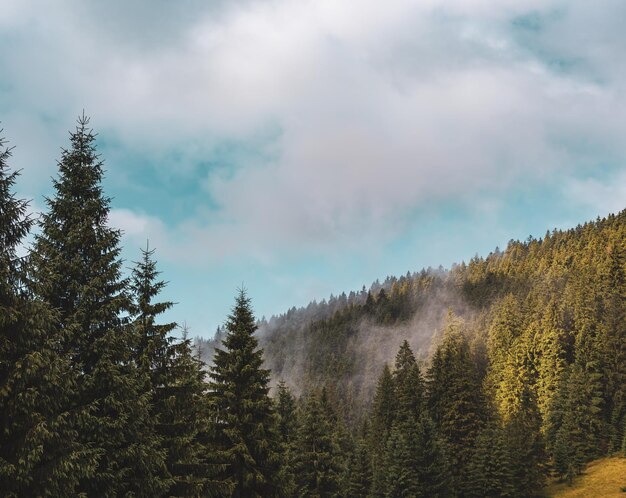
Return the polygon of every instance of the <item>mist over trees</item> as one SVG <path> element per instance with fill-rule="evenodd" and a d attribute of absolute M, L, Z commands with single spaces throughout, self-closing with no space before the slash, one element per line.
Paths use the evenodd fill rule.
<path fill-rule="evenodd" d="M 232 311 L 212 342 L 194 341 L 174 323 L 164 323 L 161 315 L 174 305 L 158 297 L 167 283 L 160 279 L 155 249 L 143 248 L 127 276 L 121 258 L 120 232 L 108 224 L 110 201 L 102 190 L 103 167 L 87 117 L 81 116 L 62 155 L 46 211 L 38 221 L 28 216 L 28 203 L 14 195 L 18 174 L 10 169 L 11 149 L 0 139 L 0 495 L 9 497 L 33 496 L 414 497 L 475 497 L 540 496 L 546 479 L 573 480 L 591 459 L 626 452 L 626 211 L 564 231 L 547 232 L 544 238 L 510 242 L 506 249 L 450 268 L 409 273 L 281 315 L 258 322 L 245 289 L 236 294 Z M 36 222 L 40 228 L 26 257 L 18 253 Z"/>

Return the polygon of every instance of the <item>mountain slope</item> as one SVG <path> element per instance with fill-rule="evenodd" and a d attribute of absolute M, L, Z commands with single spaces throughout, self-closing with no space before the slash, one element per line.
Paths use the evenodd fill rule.
<path fill-rule="evenodd" d="M 500 396 L 502 375 L 511 366 L 497 360 L 498 355 L 505 359 L 508 350 L 518 350 L 532 361 L 532 383 L 543 417 L 556 392 L 558 378 L 551 371 L 571 364 L 583 354 L 599 365 L 605 378 L 600 409 L 607 423 L 613 424 L 612 440 L 602 443 L 618 445 L 625 408 L 618 400 L 623 399 L 624 369 L 619 365 L 624 357 L 624 307 L 626 263 L 626 211 L 569 230 L 547 232 L 544 238 L 510 242 L 504 251 L 496 250 L 484 258 L 477 257 L 446 270 L 424 270 L 398 278 L 388 277 L 382 284 L 375 282 L 368 291 L 354 292 L 310 305 L 260 323 L 259 339 L 274 381 L 284 380 L 298 393 L 326 384 L 339 407 L 354 420 L 358 420 L 370 404 L 376 379 L 385 363 L 390 363 L 403 340 L 407 339 L 421 361 L 426 364 L 433 346 L 437 344 L 448 309 L 463 320 L 465 334 L 469 337 L 473 354 L 483 373 L 496 370 L 487 381 L 494 397 Z M 212 343 L 203 344 L 209 362 Z"/>
<path fill-rule="evenodd" d="M 552 498 L 586 498 L 590 497 L 599 498 L 619 498 L 626 495 L 626 458 L 613 457 L 601 459 L 590 463 L 586 468 L 583 474 L 574 479 L 572 486 L 562 483 L 555 482 L 546 488 L 546 495 Z"/>

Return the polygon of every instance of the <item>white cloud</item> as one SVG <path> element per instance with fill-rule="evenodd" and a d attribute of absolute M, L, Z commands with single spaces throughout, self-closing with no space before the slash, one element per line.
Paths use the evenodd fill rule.
<path fill-rule="evenodd" d="M 247 140 L 271 125 L 281 129 L 275 163 L 244 162 L 231 176 L 212 175 L 204 180 L 208 194 L 222 209 L 192 216 L 175 228 L 168 228 L 154 216 L 116 210 L 111 219 L 131 237 L 157 237 L 172 255 L 199 246 L 197 258 L 222 258 L 251 250 L 257 258 L 271 260 L 277 249 L 324 252 L 339 245 L 383 244 L 405 228 L 412 210 L 446 199 L 469 201 L 484 191 L 505 191 L 521 181 L 549 182 L 559 178 L 594 189 L 595 180 L 575 183 L 581 169 L 587 175 L 607 157 L 620 162 L 625 158 L 626 76 L 619 62 L 626 47 L 616 13 L 624 10 L 619 3 L 550 2 L 424 1 L 300 1 L 281 0 L 221 3 L 207 9 L 199 2 L 183 13 L 171 8 L 160 17 L 147 1 L 141 9 L 115 3 L 108 11 L 91 4 L 59 3 L 43 12 L 39 4 L 9 0 L 6 19 L 0 23 L 16 52 L 0 55 L 0 66 L 9 82 L 4 98 L 36 127 L 44 127 L 46 114 L 67 119 L 85 106 L 94 117 L 95 126 L 120 138 L 125 146 L 158 156 L 190 139 L 199 144 L 187 160 L 202 160 L 221 139 Z M 512 19 L 523 14 L 537 15 L 543 24 L 539 30 L 513 31 Z M 566 71 L 553 65 L 560 60 L 572 65 Z M 28 144 L 27 131 L 18 128 L 18 137 Z M 27 153 L 23 161 L 34 162 L 40 159 Z M 602 196 L 588 199 L 603 207 Z"/>
<path fill-rule="evenodd" d="M 616 213 L 622 210 L 626 209 L 626 171 L 622 171 L 611 177 L 605 182 L 594 178 L 576 179 L 571 179 L 565 186 L 568 197 L 575 203 L 590 206 L 597 210 L 600 217 L 610 213 Z"/>

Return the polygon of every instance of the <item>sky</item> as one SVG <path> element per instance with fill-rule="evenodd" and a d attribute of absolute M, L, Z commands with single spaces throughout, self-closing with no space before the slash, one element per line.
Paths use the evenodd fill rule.
<path fill-rule="evenodd" d="M 106 169 L 105 189 L 111 200 L 110 225 L 123 231 L 123 255 L 129 268 L 149 239 L 168 286 L 162 297 L 178 303 L 168 317 L 189 326 L 191 335 L 210 337 L 227 316 L 238 287 L 246 286 L 258 318 L 369 285 L 374 279 L 464 261 L 502 247 L 511 239 L 543 236 L 547 229 L 570 227 L 626 208 L 626 36 L 623 29 L 626 5 L 622 0 L 499 0 L 319 0 L 51 1 L 3 0 L 0 12 L 0 120 L 4 136 L 14 147 L 11 167 L 23 170 L 16 191 L 31 201 L 33 214 L 44 209 L 61 150 L 83 109 L 89 116 Z"/>

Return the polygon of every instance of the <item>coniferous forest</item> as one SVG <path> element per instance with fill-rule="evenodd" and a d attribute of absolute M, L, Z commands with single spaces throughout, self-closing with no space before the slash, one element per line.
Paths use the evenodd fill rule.
<path fill-rule="evenodd" d="M 245 290 L 237 292 L 232 310 L 213 341 L 192 340 L 187 331 L 161 318 L 174 304 L 159 298 L 164 287 L 153 248 L 145 247 L 128 273 L 121 258 L 121 233 L 107 223 L 111 202 L 102 188 L 103 166 L 88 119 L 82 116 L 58 162 L 58 172 L 44 213 L 38 220 L 28 215 L 28 202 L 15 196 L 19 173 L 11 168 L 11 148 L 0 140 L 0 494 L 5 497 L 131 497 L 542 497 L 547 480 L 573 481 L 589 461 L 608 455 L 626 455 L 626 211 L 567 230 L 547 232 L 543 238 L 510 242 L 506 248 L 447 269 L 427 269 L 395 278 L 275 317 L 258 320 Z M 34 239 L 23 255 L 28 236 Z"/>

